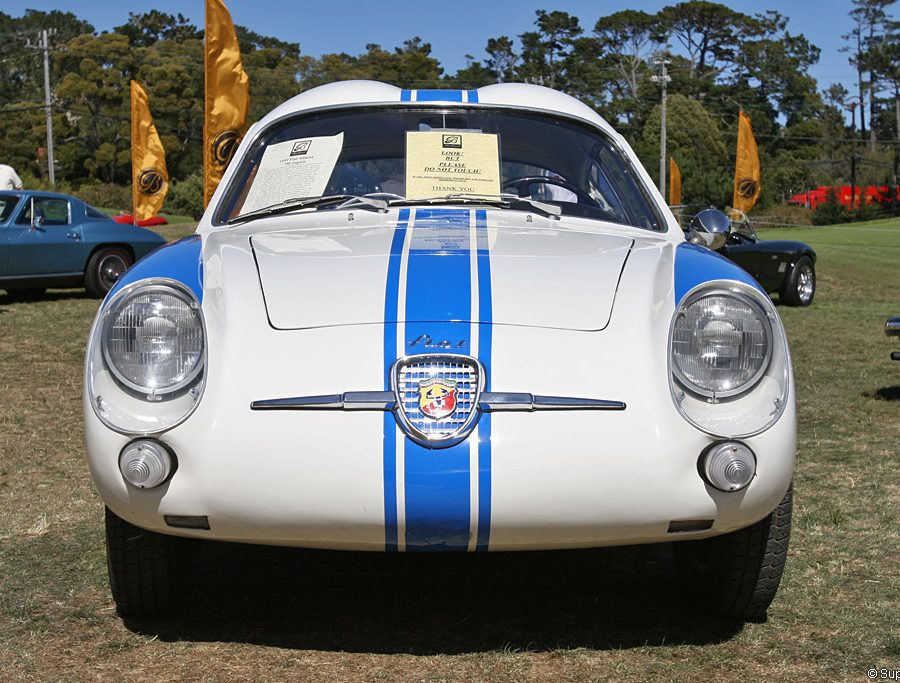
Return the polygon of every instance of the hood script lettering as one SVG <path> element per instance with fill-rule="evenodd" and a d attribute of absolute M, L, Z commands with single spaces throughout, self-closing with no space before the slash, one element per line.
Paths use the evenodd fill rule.
<path fill-rule="evenodd" d="M 437 348 L 442 349 L 458 349 L 467 348 L 468 342 L 464 339 L 456 341 L 446 340 L 440 340 L 434 341 L 431 336 L 425 333 L 415 339 L 408 341 L 409 348 L 413 348 L 421 344 L 424 348 L 429 349 Z"/>

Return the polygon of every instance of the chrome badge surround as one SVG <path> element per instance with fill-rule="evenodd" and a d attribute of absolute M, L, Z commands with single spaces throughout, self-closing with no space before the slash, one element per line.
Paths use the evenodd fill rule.
<path fill-rule="evenodd" d="M 485 384 L 485 370 L 478 360 L 470 356 L 446 354 L 442 355 L 424 354 L 403 357 L 394 362 L 390 370 L 391 385 L 396 401 L 394 413 L 401 428 L 413 441 L 430 448 L 442 448 L 451 446 L 464 440 L 471 432 L 477 422 L 481 412 L 479 403 Z M 454 385 L 456 402 L 453 411 L 437 418 L 429 417 L 420 407 L 421 387 L 437 384 L 436 380 Z"/>

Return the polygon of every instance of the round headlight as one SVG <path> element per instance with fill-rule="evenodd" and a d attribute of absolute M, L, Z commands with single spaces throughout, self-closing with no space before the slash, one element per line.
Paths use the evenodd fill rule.
<path fill-rule="evenodd" d="M 771 359 L 773 342 L 771 325 L 765 312 L 757 302 L 736 291 L 714 290 L 701 293 L 685 302 L 675 319 L 672 340 L 672 358 L 675 375 L 687 389 L 706 397 L 725 398 L 747 391 L 763 376 Z"/>
<path fill-rule="evenodd" d="M 204 330 L 198 303 L 188 291 L 174 286 L 157 284 L 138 288 L 113 304 L 105 319 L 102 342 L 103 356 L 110 371 L 124 386 L 151 397 L 175 392 L 191 383 L 202 369 L 204 354 Z"/>

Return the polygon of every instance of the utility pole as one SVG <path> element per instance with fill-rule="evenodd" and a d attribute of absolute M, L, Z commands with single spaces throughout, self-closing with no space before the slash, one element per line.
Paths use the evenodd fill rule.
<path fill-rule="evenodd" d="M 52 104 L 49 74 L 49 38 L 57 31 L 54 29 L 42 29 L 39 37 L 40 41 L 38 45 L 32 45 L 29 40 L 27 46 L 33 49 L 39 50 L 43 52 L 44 85 L 46 120 L 48 177 L 51 186 L 55 186 L 55 165 L 53 141 L 52 118 Z"/>
<path fill-rule="evenodd" d="M 661 88 L 661 119 L 660 142 L 659 189 L 660 193 L 665 199 L 666 195 L 665 187 L 666 183 L 666 151 L 667 147 L 666 132 L 667 100 L 667 85 L 671 80 L 667 73 L 667 66 L 672 62 L 667 59 L 656 59 L 655 64 L 660 67 L 660 74 L 651 77 L 652 81 L 660 84 Z"/>

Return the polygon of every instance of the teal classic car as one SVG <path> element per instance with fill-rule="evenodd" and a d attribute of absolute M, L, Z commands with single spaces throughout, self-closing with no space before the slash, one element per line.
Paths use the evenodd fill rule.
<path fill-rule="evenodd" d="M 41 295 L 47 288 L 85 288 L 90 295 L 99 298 L 105 295 L 132 264 L 165 242 L 163 237 L 147 229 L 116 223 L 104 213 L 79 199 L 65 194 L 33 191 L 0 191 L 0 287 L 13 297 L 28 298 Z"/>

